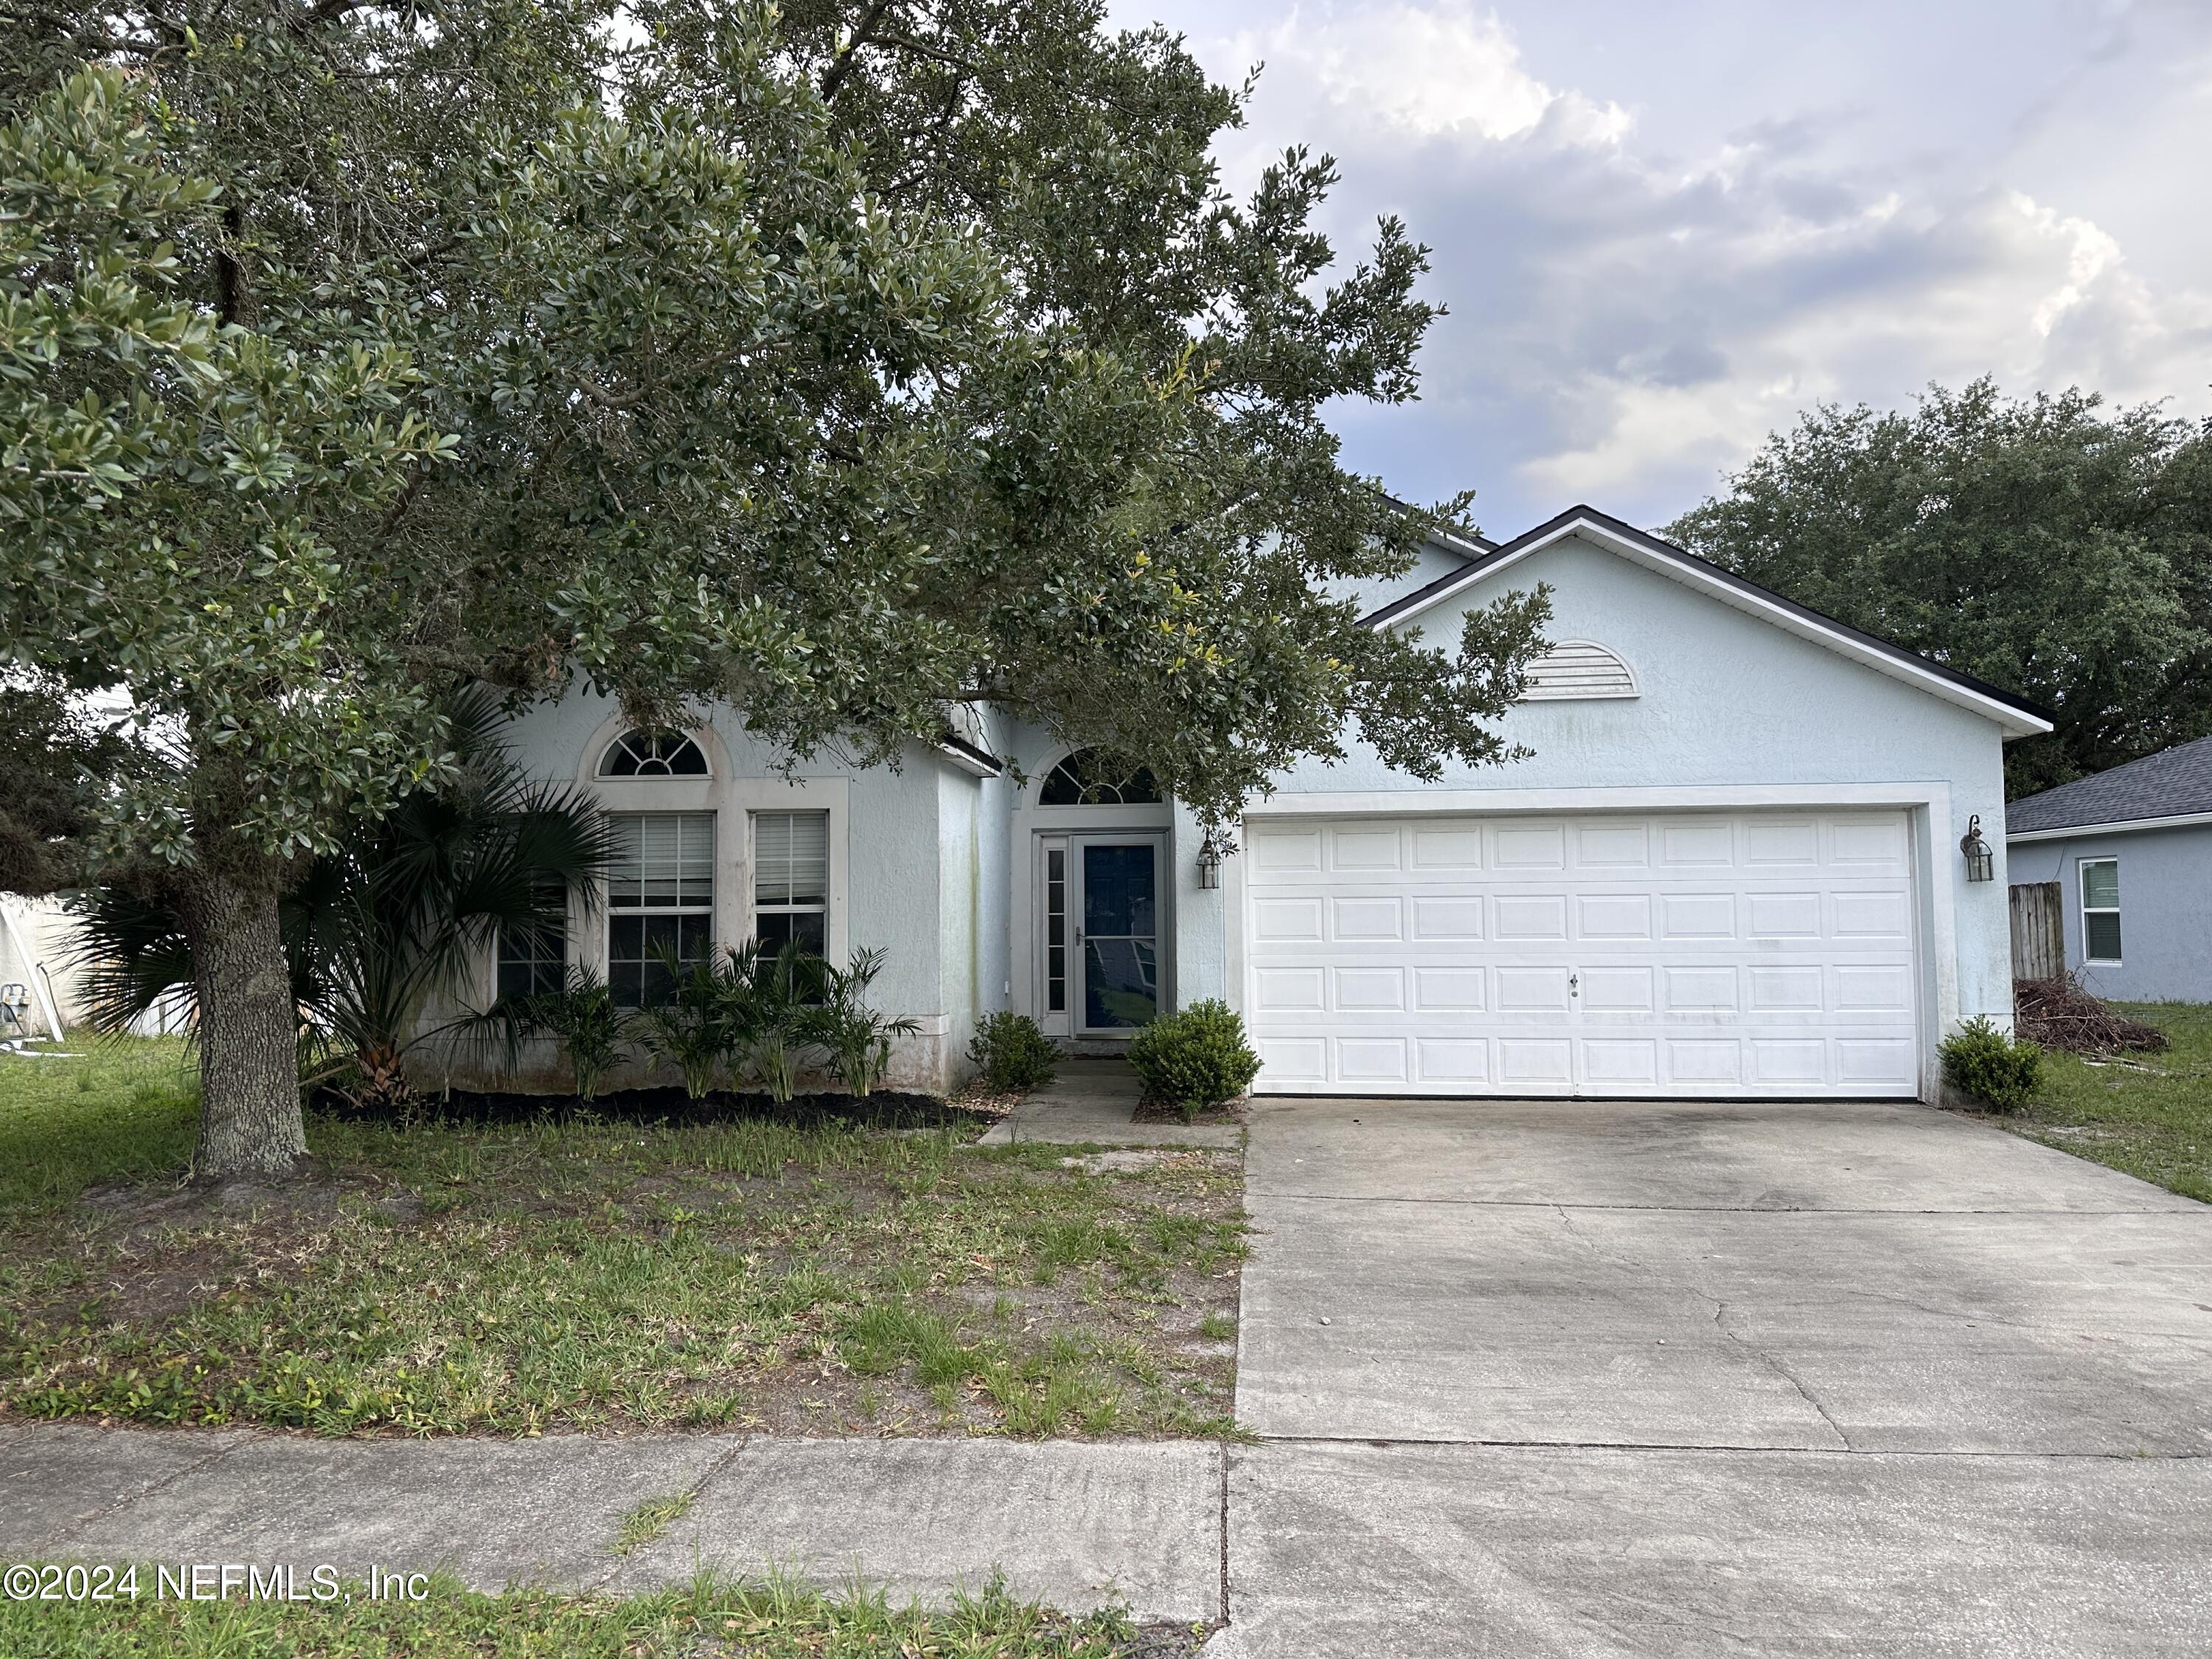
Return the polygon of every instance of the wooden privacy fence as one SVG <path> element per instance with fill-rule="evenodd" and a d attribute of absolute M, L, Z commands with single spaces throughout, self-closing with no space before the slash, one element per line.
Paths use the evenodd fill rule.
<path fill-rule="evenodd" d="M 2063 977 L 2066 970 L 2063 927 L 2061 884 L 2057 882 L 2013 884 L 2009 889 L 2011 969 L 2014 980 L 2051 980 Z"/>

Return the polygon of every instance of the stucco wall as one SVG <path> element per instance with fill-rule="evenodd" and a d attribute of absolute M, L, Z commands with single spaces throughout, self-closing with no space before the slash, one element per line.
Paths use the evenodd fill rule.
<path fill-rule="evenodd" d="M 1311 762 L 1283 775 L 1279 788 L 1296 792 L 1370 792 L 1396 789 L 1577 791 L 1613 788 L 1923 784 L 1948 787 L 1946 818 L 1924 825 L 1922 855 L 1949 865 L 1956 1007 L 1941 1010 L 1947 1021 L 1981 1012 L 2007 1025 L 2011 1018 L 2001 734 L 1993 721 L 1845 658 L 1581 540 L 1571 537 L 1413 619 L 1436 645 L 1455 643 L 1463 613 L 1511 590 L 1553 586 L 1552 638 L 1594 640 L 1618 652 L 1636 675 L 1641 696 L 1621 701 L 1531 702 L 1516 707 L 1500 724 L 1504 736 L 1534 750 L 1532 757 L 1493 768 L 1451 767 L 1434 787 L 1389 769 L 1363 744 L 1335 767 Z M 1956 843 L 1975 813 L 1998 857 L 1996 881 L 1966 884 Z"/>
<path fill-rule="evenodd" d="M 2100 996 L 2125 1000 L 2212 1001 L 2212 826 L 2189 827 L 2018 842 L 2009 848 L 2010 880 L 2016 883 L 2057 881 L 2061 886 L 2067 962 L 2086 988 Z M 2106 858 L 2118 860 L 2122 962 L 2117 964 L 2085 964 L 2078 865 L 2083 860 Z"/>

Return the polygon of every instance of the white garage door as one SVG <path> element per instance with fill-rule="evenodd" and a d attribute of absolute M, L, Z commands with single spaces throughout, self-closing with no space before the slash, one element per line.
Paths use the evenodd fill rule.
<path fill-rule="evenodd" d="M 1903 812 L 1747 814 L 1251 821 L 1244 873 L 1248 1020 L 1264 1066 L 1255 1088 L 1274 1092 L 1747 1097 L 1912 1097 L 1918 1085 L 1914 878 Z"/>

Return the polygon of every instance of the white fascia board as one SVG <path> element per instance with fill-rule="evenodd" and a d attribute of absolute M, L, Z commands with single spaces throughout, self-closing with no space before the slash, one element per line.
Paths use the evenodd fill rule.
<path fill-rule="evenodd" d="M 991 778 L 1001 775 L 1004 770 L 1003 765 L 987 764 L 963 749 L 952 744 L 940 743 L 933 745 L 938 754 L 958 769 L 977 778 Z"/>
<path fill-rule="evenodd" d="M 1442 790 L 1416 785 L 1403 790 L 1356 792 L 1305 791 L 1278 793 L 1245 805 L 1244 817 L 1356 817 L 1739 810 L 1773 808 L 1943 807 L 1947 821 L 1950 787 L 1946 781 L 1900 781 L 1870 783 L 1614 787 Z"/>
<path fill-rule="evenodd" d="M 2212 812 L 2207 812 L 2122 821 L 2087 823 L 2036 830 L 2008 832 L 2008 842 L 2032 842 L 2177 828 L 2212 825 Z"/>
<path fill-rule="evenodd" d="M 1781 605 L 1718 580 L 1694 566 L 1661 555 L 1589 520 L 1575 519 L 1504 557 L 1470 572 L 1434 594 L 1418 607 L 1375 625 L 1395 629 L 1480 581 L 1486 581 L 1564 538 L 1577 535 L 1635 563 L 1882 673 L 1991 720 L 2009 737 L 2025 737 L 2051 732 L 2052 724 L 1844 635 Z"/>

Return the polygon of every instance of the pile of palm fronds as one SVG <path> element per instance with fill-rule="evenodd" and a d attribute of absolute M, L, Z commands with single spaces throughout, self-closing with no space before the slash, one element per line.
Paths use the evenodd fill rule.
<path fill-rule="evenodd" d="M 2166 1036 L 2154 1027 L 2129 1017 L 2087 992 L 2069 978 L 2016 981 L 2014 986 L 2016 1032 L 2045 1048 L 2087 1054 L 2163 1050 L 2169 1045 Z"/>

